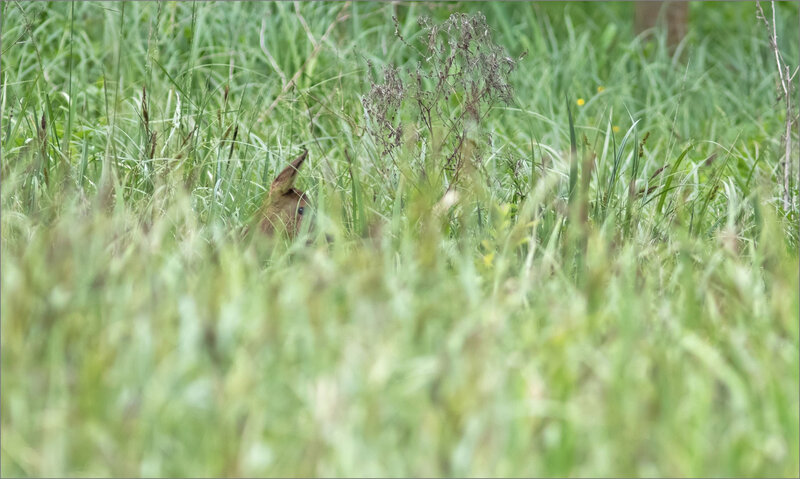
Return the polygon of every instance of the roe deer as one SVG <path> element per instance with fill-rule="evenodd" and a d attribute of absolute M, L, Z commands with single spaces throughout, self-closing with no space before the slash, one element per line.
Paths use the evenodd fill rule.
<path fill-rule="evenodd" d="M 299 230 L 305 210 L 308 206 L 305 193 L 293 187 L 299 168 L 307 157 L 308 151 L 304 150 L 300 155 L 291 162 L 284 170 L 279 173 L 271 185 L 267 196 L 256 217 L 261 231 L 267 235 L 271 235 L 283 228 L 290 237 L 294 237 Z"/>

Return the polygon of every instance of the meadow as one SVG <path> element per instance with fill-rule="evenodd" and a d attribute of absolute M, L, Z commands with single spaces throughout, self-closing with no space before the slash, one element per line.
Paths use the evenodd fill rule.
<path fill-rule="evenodd" d="M 753 2 L 691 3 L 689 35 L 673 50 L 660 31 L 647 38 L 633 34 L 631 3 L 127 2 L 2 2 L 1 140 L 0 476 L 659 476 L 796 477 L 800 472 L 800 381 L 798 164 L 785 190 L 782 163 L 787 115 L 778 94 L 774 51 Z M 296 184 L 309 195 L 311 205 L 297 237 L 245 235 L 275 175 L 305 148 L 309 153 Z M 792 1 L 775 5 L 779 52 L 797 67 L 800 7 Z M 790 158 L 800 151 L 795 121 Z"/>

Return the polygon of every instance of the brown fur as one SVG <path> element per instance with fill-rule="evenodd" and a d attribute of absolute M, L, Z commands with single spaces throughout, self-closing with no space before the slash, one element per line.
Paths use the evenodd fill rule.
<path fill-rule="evenodd" d="M 299 169 L 307 157 L 307 151 L 303 151 L 300 155 L 277 176 L 271 185 L 269 193 L 258 214 L 260 230 L 265 234 L 272 235 L 279 231 L 285 231 L 290 237 L 294 237 L 299 230 L 304 214 L 308 208 L 308 202 L 305 193 L 293 187 Z"/>

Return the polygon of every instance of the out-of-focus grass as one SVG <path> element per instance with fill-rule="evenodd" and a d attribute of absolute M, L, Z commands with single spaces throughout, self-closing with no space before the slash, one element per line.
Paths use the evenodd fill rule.
<path fill-rule="evenodd" d="M 783 117 L 776 105 L 771 53 L 751 3 L 692 5 L 692 32 L 674 58 L 661 43 L 641 45 L 630 32 L 631 4 L 409 4 L 3 3 L 2 142 L 2 475 L 255 476 L 413 475 L 588 476 L 592 475 L 789 476 L 798 475 L 798 269 L 796 212 L 782 212 L 775 178 Z M 483 11 L 497 41 L 515 57 L 528 51 L 512 78 L 517 102 L 488 116 L 493 142 L 482 177 L 444 219 L 429 215 L 442 184 L 422 192 L 384 164 L 364 130 L 360 95 L 368 91 L 366 63 L 412 65 L 420 59 L 394 38 L 393 15 L 406 39 L 417 34 L 420 14 L 441 21 L 454 11 Z M 300 181 L 316 202 L 308 233 L 296 241 L 243 241 L 236 232 L 258 205 L 268 181 L 301 146 L 312 153 Z M 597 153 L 595 171 L 567 204 L 570 138 L 565 95 L 570 99 L 579 155 Z M 786 58 L 797 58 L 797 4 L 778 4 L 779 29 Z M 629 194 L 632 179 L 636 189 L 657 186 L 650 195 Z M 148 120 L 142 114 L 142 86 L 147 92 Z M 283 87 L 301 69 L 295 88 Z"/>

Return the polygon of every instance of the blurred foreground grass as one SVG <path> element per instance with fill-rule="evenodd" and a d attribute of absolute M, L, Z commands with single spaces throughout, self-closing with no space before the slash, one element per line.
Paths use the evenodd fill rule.
<path fill-rule="evenodd" d="M 781 209 L 777 176 L 782 121 L 766 36 L 754 18 L 754 4 L 695 5 L 689 40 L 673 58 L 661 42 L 641 45 L 628 29 L 631 5 L 503 4 L 137 3 L 3 4 L 2 143 L 2 476 L 340 476 L 393 475 L 594 476 L 796 476 L 798 472 L 798 213 Z M 405 39 L 414 37 L 421 14 L 440 22 L 454 11 L 484 12 L 498 42 L 515 57 L 528 50 L 512 78 L 517 100 L 487 117 L 489 159 L 444 219 L 429 214 L 447 184 L 412 182 L 387 163 L 363 128 L 361 96 L 369 91 L 367 65 L 413 65 L 419 58 L 394 39 L 393 15 Z M 316 203 L 308 232 L 295 241 L 242 240 L 236 232 L 258 205 L 270 179 L 301 146 L 312 152 L 301 181 Z M 565 96 L 569 97 L 580 155 L 597 154 L 591 171 L 583 163 L 576 201 L 568 192 L 570 135 Z M 797 58 L 797 5 L 778 5 L 786 58 Z M 283 88 L 298 70 L 297 87 Z"/>

